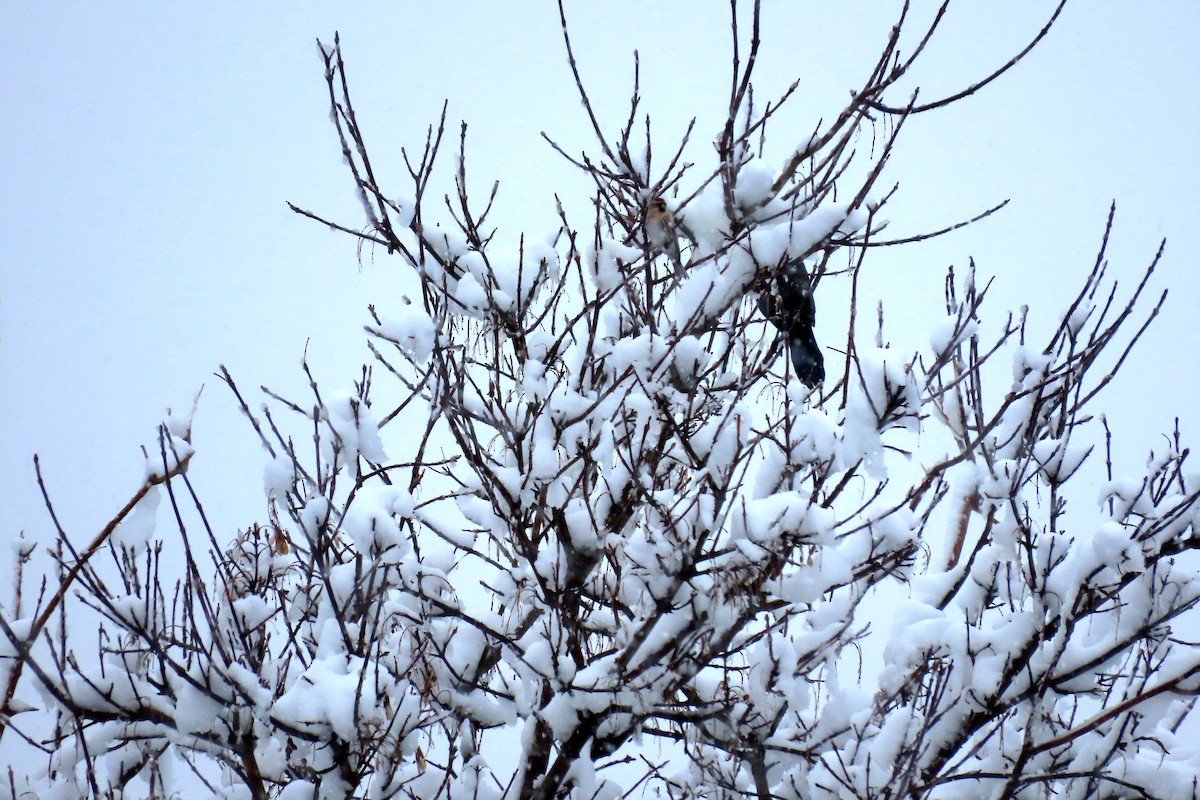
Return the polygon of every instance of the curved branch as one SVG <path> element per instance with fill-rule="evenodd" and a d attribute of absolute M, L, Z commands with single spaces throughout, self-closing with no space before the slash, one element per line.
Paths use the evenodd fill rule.
<path fill-rule="evenodd" d="M 972 95 L 1001 76 L 1013 67 L 1038 45 L 1058 19 L 1068 0 L 1060 0 L 1052 15 L 1030 43 L 1005 64 L 985 78 L 969 86 L 961 91 L 938 100 L 909 108 L 888 106 L 880 101 L 868 99 L 865 104 L 872 109 L 886 114 L 898 114 L 905 113 L 914 114 L 936 109 L 946 106 Z"/>

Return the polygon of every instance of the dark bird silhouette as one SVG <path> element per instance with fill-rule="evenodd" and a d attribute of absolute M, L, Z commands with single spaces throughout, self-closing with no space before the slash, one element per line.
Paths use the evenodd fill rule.
<path fill-rule="evenodd" d="M 760 291 L 758 305 L 764 316 L 783 333 L 798 379 L 811 388 L 823 382 L 825 375 L 823 356 L 814 334 L 815 308 L 811 279 L 802 261 L 795 259 L 786 263 L 769 281 L 766 287 Z"/>

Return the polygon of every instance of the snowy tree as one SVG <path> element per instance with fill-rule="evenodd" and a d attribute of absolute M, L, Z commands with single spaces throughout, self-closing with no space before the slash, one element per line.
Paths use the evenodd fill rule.
<path fill-rule="evenodd" d="M 844 108 L 793 142 L 784 161 L 766 158 L 769 127 L 796 87 L 763 103 L 750 82 L 760 53 L 760 9 L 732 7 L 732 79 L 714 149 L 683 138 L 655 148 L 635 77 L 628 115 L 613 127 L 591 104 L 560 2 L 568 64 L 596 139 L 591 153 L 548 142 L 587 183 L 578 197 L 561 196 L 551 237 L 512 236 L 488 226 L 494 197 L 468 193 L 465 126 L 450 145 L 445 109 L 420 148 L 404 151 L 405 185 L 393 187 L 374 165 L 352 101 L 339 41 L 321 47 L 333 121 L 367 219 L 366 227 L 293 206 L 409 270 L 413 296 L 378 300 L 366 326 L 372 358 L 350 392 L 326 392 L 309 372 L 310 397 L 251 400 L 227 370 L 220 372 L 267 454 L 264 515 L 232 537 L 211 527 L 186 471 L 194 456 L 189 415 L 164 423 L 141 489 L 86 546 L 57 531 L 56 570 L 38 582 L 25 574 L 34 547 L 18 541 L 11 594 L 0 616 L 0 742 L 37 755 L 7 767 L 5 797 L 127 796 L 553 798 L 1196 797 L 1200 750 L 1184 736 L 1200 683 L 1199 646 L 1180 633 L 1197 603 L 1197 477 L 1177 429 L 1142 464 L 1114 463 L 1108 423 L 1095 404 L 1166 297 L 1143 299 L 1161 249 L 1130 292 L 1108 275 L 1104 240 L 1077 293 L 1044 340 L 1035 338 L 1030 311 L 989 310 L 976 268 L 949 273 L 922 351 L 889 348 L 883 306 L 859 320 L 863 259 L 913 238 L 888 238 L 881 173 L 906 121 L 975 93 L 1037 45 L 1063 7 L 1008 65 L 948 96 L 926 101 L 903 83 L 942 19 L 913 32 L 905 8 L 877 62 Z M 817 326 L 824 381 L 788 353 L 811 332 L 812 297 L 821 314 L 849 320 L 845 330 Z M 848 296 L 848 312 L 828 313 L 824 296 Z M 160 505 L 175 525 L 155 525 Z"/>

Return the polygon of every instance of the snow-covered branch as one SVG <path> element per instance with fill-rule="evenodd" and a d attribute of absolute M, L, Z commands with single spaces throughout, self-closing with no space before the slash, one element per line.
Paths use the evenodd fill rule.
<path fill-rule="evenodd" d="M 928 346 L 915 353 L 884 347 L 883 311 L 873 346 L 857 335 L 862 264 L 881 242 L 882 172 L 911 113 L 940 107 L 897 89 L 939 26 L 939 12 L 903 57 L 908 7 L 851 102 L 772 162 L 763 147 L 770 121 L 796 88 L 759 107 L 752 74 L 769 49 L 758 6 L 733 5 L 730 101 L 712 150 L 697 154 L 688 131 L 656 162 L 635 70 L 629 114 L 614 128 L 593 107 L 560 3 L 567 62 L 597 143 L 591 154 L 550 142 L 586 179 L 578 197 L 559 197 L 557 230 L 544 237 L 493 228 L 498 194 L 468 191 L 466 124 L 449 159 L 445 107 L 394 188 L 376 168 L 352 101 L 339 39 L 321 49 L 332 119 L 367 227 L 292 207 L 393 256 L 412 279 L 410 296 L 379 297 L 365 327 L 372 359 L 348 391 L 328 391 L 304 363 L 309 393 L 301 399 L 269 391 L 257 406 L 224 367 L 220 374 L 265 452 L 264 511 L 232 537 L 213 529 L 187 474 L 191 439 L 167 427 L 142 490 L 82 554 L 59 531 L 59 591 L 31 592 L 20 549 L 15 602 L 0 615 L 0 666 L 9 685 L 0 735 L 24 736 L 42 760 L 10 775 L 8 792 L 111 796 L 135 792 L 281 797 L 613 798 L 658 792 L 674 798 L 824 798 L 1189 796 L 1197 754 L 1181 733 L 1192 711 L 1200 652 L 1176 627 L 1196 614 L 1197 482 L 1178 431 L 1143 464 L 1115 463 L 1098 399 L 1166 298 L 1146 299 L 1160 252 L 1131 289 L 1107 271 L 1110 215 L 1098 258 L 1042 343 L 1028 322 L 1044 310 L 995 308 L 975 269 L 946 275 L 944 319 L 929 321 Z M 815 325 L 834 281 L 849 285 L 841 333 Z M 49 734 L 19 724 L 39 695 Z M 869 154 L 854 149 L 857 135 L 881 132 Z"/>

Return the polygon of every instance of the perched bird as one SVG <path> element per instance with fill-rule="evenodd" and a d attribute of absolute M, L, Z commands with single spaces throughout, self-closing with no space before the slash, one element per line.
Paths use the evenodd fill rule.
<path fill-rule="evenodd" d="M 677 277 L 681 277 L 683 272 L 682 258 L 678 240 L 680 232 L 676 219 L 667 206 L 665 199 L 661 197 L 654 197 L 645 209 L 644 228 L 651 255 L 666 254 L 673 263 Z"/>
<path fill-rule="evenodd" d="M 824 360 L 813 330 L 815 323 L 815 305 L 811 280 L 802 260 L 795 259 L 785 263 L 760 292 L 758 304 L 763 315 L 783 333 L 798 378 L 807 386 L 811 388 L 822 382 L 825 376 Z"/>

